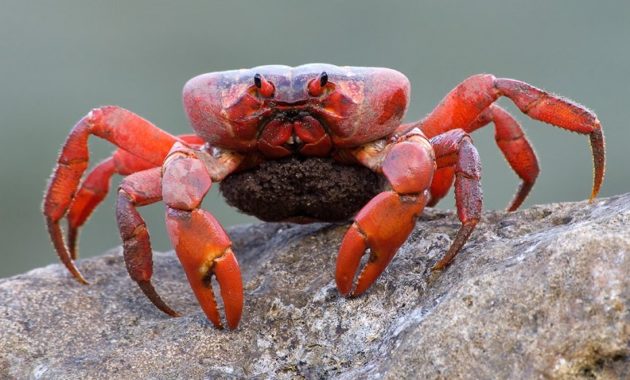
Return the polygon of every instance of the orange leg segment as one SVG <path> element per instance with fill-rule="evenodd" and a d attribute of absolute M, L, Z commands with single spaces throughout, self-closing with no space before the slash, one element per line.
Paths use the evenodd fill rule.
<path fill-rule="evenodd" d="M 72 260 L 76 260 L 77 256 L 76 248 L 78 237 L 78 229 L 89 217 L 93 211 L 104 199 L 108 192 L 112 176 L 116 173 L 116 169 L 113 157 L 110 157 L 100 163 L 91 170 L 84 180 L 71 205 L 67 215 L 68 223 L 68 246 Z"/>
<path fill-rule="evenodd" d="M 152 255 L 149 233 L 145 223 L 138 211 L 137 207 L 154 203 L 160 201 L 162 197 L 161 190 L 161 167 L 156 167 L 127 176 L 122 182 L 118 194 L 116 216 L 123 244 L 126 267 L 130 276 L 154 305 L 170 316 L 178 316 L 178 313 L 168 306 L 157 293 L 151 282 L 153 270 Z"/>
<path fill-rule="evenodd" d="M 510 205 L 510 209 L 515 209 L 522 201 L 533 184 L 532 178 L 535 171 L 532 151 L 530 155 L 527 150 L 531 148 L 525 139 L 516 137 L 512 143 L 508 142 L 510 133 L 513 137 L 519 134 L 507 115 L 496 108 L 481 116 L 500 96 L 507 96 L 523 112 L 532 118 L 577 133 L 589 135 L 593 155 L 594 175 L 591 199 L 597 196 L 602 184 L 605 168 L 605 146 L 603 133 L 599 121 L 594 113 L 582 106 L 567 99 L 546 92 L 521 81 L 503 78 L 497 78 L 487 73 L 470 77 L 453 89 L 421 123 L 422 130 L 430 138 L 453 129 L 461 129 L 469 131 L 475 128 L 475 123 L 483 123 L 483 118 L 492 118 L 496 124 L 502 123 L 507 127 L 500 133 L 497 129 L 497 140 L 507 159 L 509 153 L 515 162 L 520 155 L 526 157 L 527 163 L 514 167 L 510 160 L 510 164 L 523 180 L 521 188 Z"/>
<path fill-rule="evenodd" d="M 533 187 L 540 170 L 535 152 L 519 124 L 507 111 L 493 103 L 479 115 L 476 120 L 464 129 L 468 134 L 492 122 L 495 126 L 495 140 L 511 168 L 515 171 L 522 181 L 513 199 L 508 206 L 507 211 L 515 211 L 523 202 Z M 455 175 L 453 167 L 438 168 L 431 187 L 431 200 L 428 206 L 433 206 L 446 195 L 452 184 Z"/>
<path fill-rule="evenodd" d="M 456 129 L 437 136 L 430 140 L 435 152 L 438 170 L 443 168 L 452 167 L 455 174 L 455 196 L 457 212 L 462 225 L 448 251 L 434 266 L 433 270 L 439 270 L 444 268 L 453 260 L 467 240 L 481 217 L 483 197 L 480 181 L 481 175 L 480 160 L 476 149 L 467 133 L 460 129 Z"/>

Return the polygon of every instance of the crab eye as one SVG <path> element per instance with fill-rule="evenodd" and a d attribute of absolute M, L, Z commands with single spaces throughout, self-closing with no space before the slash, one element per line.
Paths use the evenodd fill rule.
<path fill-rule="evenodd" d="M 254 77 L 254 83 L 257 88 L 261 96 L 266 97 L 273 97 L 275 90 L 275 88 L 272 83 L 266 80 L 261 74 L 257 73 Z"/>
<path fill-rule="evenodd" d="M 327 84 L 328 80 L 328 76 L 326 72 L 322 72 L 320 76 L 320 86 L 323 87 Z"/>
<path fill-rule="evenodd" d="M 326 72 L 322 72 L 319 77 L 319 78 L 311 80 L 308 85 L 308 91 L 311 96 L 320 96 L 323 92 L 325 87 L 328 82 L 328 76 Z"/>

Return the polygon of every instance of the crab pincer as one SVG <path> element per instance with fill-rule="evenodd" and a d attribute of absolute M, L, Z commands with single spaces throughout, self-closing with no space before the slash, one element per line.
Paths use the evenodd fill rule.
<path fill-rule="evenodd" d="M 379 153 L 370 149 L 357 152 L 357 158 L 364 162 L 383 162 L 374 169 L 381 171 L 389 181 L 392 190 L 382 192 L 365 205 L 356 216 L 352 225 L 342 241 L 337 261 L 336 274 L 337 287 L 342 295 L 358 296 L 369 288 L 384 270 L 400 247 L 407 239 L 414 227 L 416 218 L 420 215 L 429 199 L 429 190 L 435 165 L 432 149 L 425 137 L 418 131 L 413 131 Z M 359 275 L 354 290 L 353 281 L 362 257 L 369 250 L 369 260 Z M 380 155 L 383 159 L 377 159 Z"/>
<path fill-rule="evenodd" d="M 204 210 L 184 211 L 168 208 L 166 218 L 167 230 L 189 281 L 191 287 L 201 307 L 208 318 L 216 327 L 221 328 L 222 324 L 211 282 L 214 275 L 220 287 L 220 293 L 223 300 L 227 325 L 231 329 L 236 328 L 240 320 L 243 303 L 243 291 L 240 270 L 234 254 L 230 247 L 231 243 L 228 237 L 214 217 Z"/>
<path fill-rule="evenodd" d="M 337 287 L 341 294 L 346 295 L 358 296 L 368 289 L 385 269 L 399 248 L 406 240 L 415 225 L 415 219 L 422 211 L 427 200 L 425 195 L 400 195 L 393 191 L 388 191 L 379 194 L 368 203 L 355 218 L 354 222 L 343 239 L 338 256 L 336 274 Z M 356 287 L 352 289 L 353 281 L 362 257 L 369 248 L 370 258 L 358 277 Z"/>
<path fill-rule="evenodd" d="M 212 277 L 216 275 L 224 305 L 227 326 L 232 329 L 236 328 L 240 320 L 243 303 L 243 290 L 240 270 L 231 246 L 231 241 L 217 220 L 208 212 L 199 208 L 202 200 L 212 185 L 212 180 L 204 163 L 195 155 L 194 151 L 178 143 L 174 145 L 173 149 L 165 161 L 162 176 L 162 191 L 163 199 L 167 206 L 166 213 L 166 227 L 173 246 L 188 278 L 190 285 L 207 317 L 218 329 L 223 327 L 211 283 Z"/>

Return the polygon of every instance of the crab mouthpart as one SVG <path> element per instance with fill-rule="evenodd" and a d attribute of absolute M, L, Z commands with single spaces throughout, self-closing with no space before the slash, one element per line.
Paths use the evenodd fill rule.
<path fill-rule="evenodd" d="M 279 114 L 262 128 L 257 145 L 259 150 L 265 156 L 269 158 L 280 158 L 297 154 L 308 156 L 326 157 L 329 153 L 332 147 L 332 142 L 330 137 L 321 123 L 313 117 L 296 110 L 292 112 L 284 112 Z"/>

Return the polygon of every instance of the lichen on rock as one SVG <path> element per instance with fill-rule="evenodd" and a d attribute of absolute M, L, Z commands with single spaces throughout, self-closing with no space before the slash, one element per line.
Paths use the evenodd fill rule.
<path fill-rule="evenodd" d="M 263 224 L 235 227 L 229 230 L 245 278 L 245 301 L 243 318 L 237 331 L 215 330 L 198 307 L 174 254 L 156 252 L 154 282 L 163 296 L 183 317 L 169 318 L 154 307 L 127 276 L 120 249 L 78 263 L 91 283 L 88 287 L 76 283 L 61 265 L 52 265 L 0 281 L 0 378 L 289 378 L 425 378 L 430 379 L 561 378 L 630 378 L 630 212 L 630 194 L 595 201 L 535 206 L 515 213 L 487 212 L 468 243 L 450 267 L 441 273 L 429 270 L 448 247 L 459 225 L 454 213 L 428 210 L 386 271 L 365 295 L 351 300 L 338 296 L 334 281 L 335 254 L 347 225 L 337 224 L 290 225 L 286 224 Z"/>

